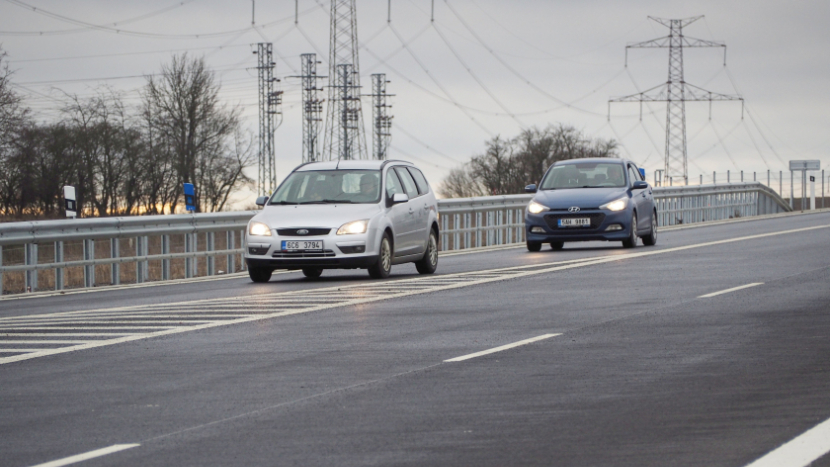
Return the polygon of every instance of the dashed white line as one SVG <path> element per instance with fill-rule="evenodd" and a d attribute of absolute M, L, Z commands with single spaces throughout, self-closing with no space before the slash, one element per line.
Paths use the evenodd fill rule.
<path fill-rule="evenodd" d="M 702 295 L 696 298 L 709 298 L 728 293 L 748 288 L 754 287 L 759 285 L 763 285 L 763 283 L 752 283 L 719 291 L 708 294 Z"/>
<path fill-rule="evenodd" d="M 830 451 L 830 418 L 820 424 L 750 464 L 746 467 L 806 467 Z"/>
<path fill-rule="evenodd" d="M 458 362 L 494 353 L 510 349 L 546 339 L 561 335 L 561 333 L 555 334 L 546 334 L 536 337 L 501 346 L 490 349 L 454 358 L 443 361 L 445 362 Z"/>
<path fill-rule="evenodd" d="M 31 467 L 60 467 L 103 456 L 140 446 L 140 444 L 119 444 L 104 448 L 52 461 L 36 465 Z"/>

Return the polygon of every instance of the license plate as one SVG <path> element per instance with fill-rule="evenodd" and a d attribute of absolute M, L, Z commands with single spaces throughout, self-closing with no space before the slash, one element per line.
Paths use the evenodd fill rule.
<path fill-rule="evenodd" d="M 323 240 L 303 240 L 301 241 L 281 241 L 281 251 L 323 251 Z"/>
<path fill-rule="evenodd" d="M 590 227 L 591 223 L 590 218 L 560 218 L 558 221 L 558 227 Z"/>

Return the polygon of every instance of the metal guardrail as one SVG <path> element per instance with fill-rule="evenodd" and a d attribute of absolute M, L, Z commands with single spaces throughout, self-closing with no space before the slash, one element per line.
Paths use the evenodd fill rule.
<path fill-rule="evenodd" d="M 133 283 L 172 279 L 171 262 L 184 259 L 184 268 L 179 275 L 188 278 L 204 275 L 211 276 L 218 273 L 217 260 L 224 263 L 224 272 L 231 273 L 237 269 L 244 270 L 244 228 L 256 211 L 104 218 L 25 222 L 0 224 L 0 293 L 3 293 L 3 273 L 25 273 L 25 291 L 38 291 L 38 271 L 49 270 L 50 288 L 62 291 L 67 285 L 66 269 L 83 270 L 83 279 L 75 287 L 89 287 L 122 283 L 122 273 Z M 653 188 L 660 226 L 701 222 L 790 211 L 789 205 L 773 191 L 760 183 L 750 182 L 733 184 Z M 532 195 L 513 195 L 439 200 L 441 250 L 453 250 L 524 242 L 524 211 Z M 23 264 L 3 266 L 3 247 L 23 249 Z M 67 243 L 77 247 L 79 242 L 82 259 L 68 261 L 64 260 Z M 53 251 L 53 262 L 39 263 L 39 246 Z M 96 248 L 104 241 L 108 248 L 105 255 L 96 255 Z M 122 243 L 135 252 L 129 256 L 121 256 Z M 126 263 L 135 263 L 135 272 L 120 268 Z M 106 279 L 100 273 L 96 282 L 96 268 L 106 268 Z M 183 251 L 173 252 L 173 239 L 179 240 L 174 247 Z M 217 237 L 222 248 L 217 249 Z M 155 266 L 150 274 L 150 262 Z"/>

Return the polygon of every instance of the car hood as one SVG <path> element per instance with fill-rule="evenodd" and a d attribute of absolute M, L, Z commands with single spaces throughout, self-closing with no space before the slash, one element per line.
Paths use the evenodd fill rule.
<path fill-rule="evenodd" d="M 373 218 L 380 210 L 380 206 L 376 204 L 312 204 L 308 205 L 279 205 L 267 206 L 251 220 L 262 222 L 272 228 L 338 228 L 345 223 L 357 220 Z"/>
<path fill-rule="evenodd" d="M 539 191 L 533 198 L 538 202 L 552 209 L 566 209 L 570 207 L 576 206 L 582 209 L 595 208 L 626 195 L 626 188 L 618 187 L 611 187 L 607 188 L 577 188 Z"/>

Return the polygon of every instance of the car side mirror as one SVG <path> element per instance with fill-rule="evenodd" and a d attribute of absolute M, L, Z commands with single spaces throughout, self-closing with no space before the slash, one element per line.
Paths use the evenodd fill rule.
<path fill-rule="evenodd" d="M 528 193 L 536 193 L 537 191 L 537 185 L 535 184 L 530 184 L 525 187 L 525 192 Z"/>
<path fill-rule="evenodd" d="M 256 199 L 256 205 L 261 206 L 265 206 L 268 200 L 268 197 L 266 196 L 261 196 Z"/>
<path fill-rule="evenodd" d="M 649 186 L 647 182 L 643 181 L 635 181 L 633 184 L 631 189 L 634 190 L 646 189 Z"/>
<path fill-rule="evenodd" d="M 407 194 L 403 193 L 395 193 L 392 198 L 392 204 L 398 204 L 408 202 L 409 198 Z"/>

